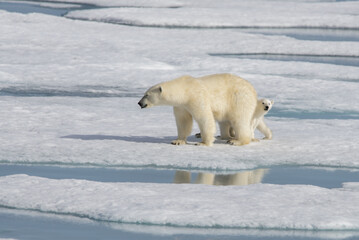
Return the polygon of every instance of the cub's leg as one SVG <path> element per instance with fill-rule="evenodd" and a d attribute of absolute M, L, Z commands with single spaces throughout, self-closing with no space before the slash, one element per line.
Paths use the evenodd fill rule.
<path fill-rule="evenodd" d="M 174 145 L 181 145 L 186 144 L 187 140 L 187 137 L 191 134 L 193 122 L 192 116 L 188 111 L 183 108 L 179 107 L 175 107 L 173 108 L 176 121 L 178 135 L 177 139 L 170 142 Z"/>
<path fill-rule="evenodd" d="M 252 133 L 252 142 L 259 142 L 259 139 L 256 139 L 255 136 L 255 131 L 257 127 L 260 120 L 261 119 L 252 119 L 251 125 Z"/>
<path fill-rule="evenodd" d="M 259 121 L 257 128 L 260 132 L 264 134 L 265 137 L 262 139 L 267 140 L 273 139 L 272 138 L 272 132 L 270 128 L 265 124 L 264 119 L 261 119 L 261 121 Z"/>
<path fill-rule="evenodd" d="M 220 139 L 224 140 L 228 140 L 231 139 L 230 128 L 231 130 L 230 123 L 228 122 L 219 122 L 220 130 Z"/>
<path fill-rule="evenodd" d="M 230 137 L 234 138 L 235 136 L 235 132 L 233 128 L 234 127 L 230 127 L 229 131 Z"/>

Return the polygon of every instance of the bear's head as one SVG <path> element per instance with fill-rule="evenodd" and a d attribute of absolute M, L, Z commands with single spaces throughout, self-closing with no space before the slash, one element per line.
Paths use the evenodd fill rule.
<path fill-rule="evenodd" d="M 260 103 L 259 107 L 266 113 L 271 109 L 274 103 L 274 101 L 273 100 L 265 99 L 260 99 L 259 102 Z"/>
<path fill-rule="evenodd" d="M 142 98 L 138 103 L 139 104 L 141 108 L 147 108 L 158 105 L 161 103 L 162 88 L 160 85 L 156 85 L 147 90 Z"/>

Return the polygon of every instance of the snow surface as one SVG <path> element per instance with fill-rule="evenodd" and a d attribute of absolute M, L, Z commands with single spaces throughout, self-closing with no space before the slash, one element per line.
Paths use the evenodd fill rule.
<path fill-rule="evenodd" d="M 308 185 L 280 185 L 260 184 L 241 187 L 219 187 L 196 185 L 151 184 L 131 183 L 104 183 L 81 180 L 55 180 L 24 175 L 13 175 L 0 178 L 0 206 L 5 207 L 79 216 L 96 220 L 116 222 L 195 227 L 224 227 L 274 229 L 343 230 L 359 229 L 359 224 L 357 203 L 359 200 L 358 183 L 351 183 L 351 188 L 326 189 Z"/>
<path fill-rule="evenodd" d="M 171 168 L 189 170 L 234 171 L 284 165 L 339 167 L 358 169 L 359 131 L 359 67 L 291 61 L 276 61 L 220 57 L 221 54 L 272 54 L 308 55 L 319 57 L 359 57 L 359 41 L 310 41 L 275 35 L 249 33 L 243 29 L 230 28 L 251 26 L 327 28 L 358 28 L 357 2 L 277 1 L 114 1 L 86 0 L 87 3 L 105 6 L 139 6 L 152 8 L 97 9 L 71 12 L 68 17 L 145 26 L 197 27 L 202 29 L 186 28 L 145 28 L 68 19 L 40 14 L 22 14 L 0 11 L 0 163 L 48 164 L 82 166 Z M 262 184 L 240 187 L 127 183 L 106 183 L 75 180 L 54 180 L 22 175 L 0 177 L 0 201 L 2 206 L 78 216 L 104 221 L 180 226 L 217 227 L 243 227 L 265 229 L 311 229 L 358 230 L 358 183 L 345 183 L 342 189 L 327 189 L 311 186 L 272 185 Z M 169 144 L 176 136 L 176 127 L 171 107 L 163 107 L 141 110 L 137 103 L 147 88 L 154 84 L 186 74 L 200 76 L 221 72 L 230 72 L 245 78 L 253 84 L 261 97 L 274 98 L 275 104 L 265 120 L 274 133 L 274 139 L 239 147 L 231 146 L 217 140 L 213 147 L 193 146 L 197 140 L 192 135 L 187 146 L 173 146 Z M 228 18 L 229 14 L 247 16 L 243 18 Z M 196 125 L 193 134 L 199 131 Z"/>

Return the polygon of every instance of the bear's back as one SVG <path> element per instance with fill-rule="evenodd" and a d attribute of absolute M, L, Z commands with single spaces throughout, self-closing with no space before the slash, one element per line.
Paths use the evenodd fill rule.
<path fill-rule="evenodd" d="M 215 74 L 206 76 L 199 78 L 198 79 L 202 81 L 202 83 L 206 86 L 208 90 L 213 92 L 214 93 L 218 93 L 223 92 L 227 93 L 227 91 L 233 92 L 240 91 L 245 91 L 254 95 L 256 95 L 257 94 L 254 88 L 248 81 L 237 76 L 232 74 L 225 73 L 223 74 Z"/>
<path fill-rule="evenodd" d="M 231 74 L 215 74 L 202 77 L 197 79 L 202 82 L 203 86 L 207 89 L 210 99 L 213 113 L 216 119 L 220 121 L 227 118 L 234 113 L 239 106 L 243 106 L 243 104 L 250 109 L 254 109 L 256 105 L 257 98 L 257 94 L 253 86 L 247 81 L 235 75 Z M 252 116 L 253 112 L 249 114 Z"/>

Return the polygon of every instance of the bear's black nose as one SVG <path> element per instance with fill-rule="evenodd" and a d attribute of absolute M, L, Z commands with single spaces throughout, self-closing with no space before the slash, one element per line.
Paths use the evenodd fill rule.
<path fill-rule="evenodd" d="M 139 100 L 138 105 L 142 108 L 140 109 L 145 108 L 147 107 L 147 104 L 144 104 L 140 101 Z"/>
<path fill-rule="evenodd" d="M 267 111 L 269 108 L 268 106 L 267 106 L 263 109 Z"/>

